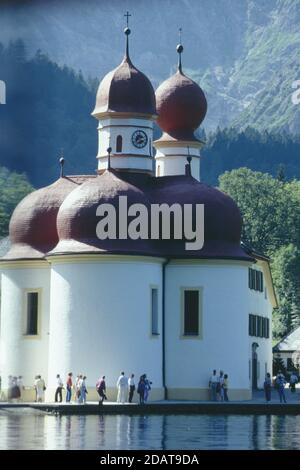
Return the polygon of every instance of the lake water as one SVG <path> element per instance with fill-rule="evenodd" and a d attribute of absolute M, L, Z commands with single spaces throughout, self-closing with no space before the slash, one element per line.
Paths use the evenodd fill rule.
<path fill-rule="evenodd" d="M 0 409 L 0 449 L 89 449 L 106 450 L 111 449 L 130 450 L 135 449 L 152 450 L 223 449 L 300 449 L 300 416 L 277 416 L 203 415 L 187 415 L 113 416 L 58 416 L 46 415 L 40 411 L 25 409 Z"/>

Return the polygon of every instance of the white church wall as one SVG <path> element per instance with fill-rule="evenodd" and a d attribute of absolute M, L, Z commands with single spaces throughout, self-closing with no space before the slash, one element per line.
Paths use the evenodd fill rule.
<path fill-rule="evenodd" d="M 257 342 L 258 346 L 256 349 L 258 365 L 257 370 L 257 382 L 258 388 L 263 388 L 266 373 L 268 372 L 272 375 L 272 311 L 273 309 L 268 296 L 265 286 L 265 281 L 264 283 L 264 288 L 263 292 L 258 291 L 248 288 L 248 298 L 247 302 L 248 306 L 248 314 L 258 315 L 262 317 L 267 317 L 269 320 L 269 338 L 263 338 L 256 336 L 249 336 L 248 338 L 249 359 L 251 363 L 249 378 L 249 382 L 251 385 L 252 377 L 252 344 Z M 261 270 L 256 263 L 251 268 L 262 272 L 262 268 Z"/>
<path fill-rule="evenodd" d="M 185 167 L 187 163 L 187 158 L 189 155 L 192 157 L 191 164 L 191 170 L 192 176 L 198 180 L 200 180 L 200 150 L 195 148 L 179 147 L 159 147 L 156 154 L 155 158 L 156 166 L 156 176 L 162 176 L 185 175 Z"/>
<path fill-rule="evenodd" d="M 153 129 L 153 122 L 152 120 L 136 118 L 112 118 L 110 119 L 103 119 L 99 121 L 98 129 L 99 135 L 99 139 L 98 156 L 105 156 L 107 153 L 107 149 L 110 145 L 112 149 L 112 153 L 116 153 L 116 143 L 118 134 L 122 136 L 122 153 L 131 153 L 134 149 L 134 153 L 144 155 L 149 155 L 149 144 L 142 148 L 136 148 L 132 143 L 131 138 L 134 131 L 140 129 L 144 131 L 148 138 L 148 144 L 150 139 L 152 139 Z"/>
<path fill-rule="evenodd" d="M 23 376 L 23 382 L 25 387 L 31 387 L 34 382 L 34 378 L 37 374 L 41 374 L 44 378 L 47 376 L 48 362 L 49 303 L 49 293 L 50 271 L 49 266 L 47 262 L 43 263 L 37 262 L 38 264 L 31 263 L 26 267 L 2 268 L 1 283 L 1 327 L 0 350 L 0 366 L 3 388 L 7 388 L 7 379 L 8 375 Z M 26 325 L 26 293 L 29 291 L 39 291 L 39 303 L 38 320 L 39 328 L 37 336 L 27 336 L 25 331 Z"/>
<path fill-rule="evenodd" d="M 113 118 L 109 119 L 103 119 L 99 121 L 98 130 L 98 169 L 102 170 L 107 168 L 107 148 L 112 147 L 111 160 L 111 167 L 122 169 L 134 169 L 151 171 L 153 164 L 151 156 L 153 152 L 152 148 L 153 134 L 153 121 L 145 119 L 135 118 Z M 132 140 L 132 135 L 137 130 L 141 130 L 147 135 L 147 142 L 145 146 L 140 148 L 133 145 Z M 117 150 L 117 137 L 122 136 L 122 149 L 119 153 Z M 132 157 L 124 157 L 124 154 L 134 155 Z M 123 156 L 117 157 L 118 153 Z"/>
<path fill-rule="evenodd" d="M 142 157 L 122 156 L 112 155 L 110 158 L 110 167 L 114 169 L 137 170 L 146 171 L 150 174 L 153 170 L 153 162 L 152 158 L 148 157 Z M 102 172 L 107 169 L 108 165 L 108 156 L 104 157 L 101 157 L 99 160 L 98 170 Z"/>
<path fill-rule="evenodd" d="M 102 255 L 90 261 L 79 256 L 71 262 L 63 260 L 59 263 L 52 259 L 51 286 L 51 306 L 48 390 L 48 399 L 53 400 L 56 374 L 60 373 L 64 380 L 68 372 L 72 371 L 75 376 L 80 373 L 86 374 L 89 391 L 88 399 L 96 398 L 95 383 L 100 375 L 105 375 L 110 399 L 116 399 L 116 382 L 120 372 L 124 370 L 127 376 L 133 372 L 137 382 L 141 374 L 146 373 L 153 384 L 152 397 L 162 398 L 162 382 L 161 287 L 162 278 L 161 263 L 156 260 Z M 158 286 L 159 324 L 160 335 L 152 337 L 150 302 L 152 286 Z"/>
<path fill-rule="evenodd" d="M 169 398 L 180 398 L 195 399 L 208 398 L 208 382 L 213 369 L 222 370 L 229 375 L 229 399 L 248 399 L 251 395 L 249 383 L 248 368 L 249 353 L 248 346 L 248 263 L 214 261 L 186 262 L 182 261 L 169 264 L 166 269 L 166 295 L 167 307 L 166 311 L 167 351 L 166 363 Z M 181 330 L 182 313 L 181 300 L 181 290 L 183 288 L 202 288 L 202 332 L 200 338 L 182 337 Z"/>

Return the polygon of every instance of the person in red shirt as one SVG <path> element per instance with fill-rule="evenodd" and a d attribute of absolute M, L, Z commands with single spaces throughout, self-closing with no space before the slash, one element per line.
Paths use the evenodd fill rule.
<path fill-rule="evenodd" d="M 73 384 L 72 379 L 72 375 L 71 371 L 68 375 L 66 385 L 66 402 L 70 402 L 71 401 L 72 387 Z"/>

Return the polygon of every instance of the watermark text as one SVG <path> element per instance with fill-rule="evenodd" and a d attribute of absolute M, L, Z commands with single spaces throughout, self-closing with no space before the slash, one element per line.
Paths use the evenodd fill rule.
<path fill-rule="evenodd" d="M 2 80 L 0 80 L 0 104 L 6 104 L 6 85 L 4 81 Z"/>
<path fill-rule="evenodd" d="M 119 196 L 118 200 L 118 204 L 104 203 L 98 206 L 96 212 L 96 216 L 101 218 L 97 224 L 96 229 L 97 237 L 102 240 L 108 239 L 113 240 L 117 239 L 122 240 L 128 239 L 135 240 L 141 239 L 146 240 L 150 238 L 152 240 L 185 240 L 185 250 L 202 250 L 204 243 L 204 204 L 185 204 L 181 205 L 177 203 L 170 205 L 165 203 L 159 204 L 150 204 L 149 206 L 139 203 L 128 205 L 127 196 Z"/>

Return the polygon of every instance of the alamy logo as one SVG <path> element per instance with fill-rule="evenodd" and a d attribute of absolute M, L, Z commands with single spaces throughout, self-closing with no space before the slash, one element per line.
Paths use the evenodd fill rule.
<path fill-rule="evenodd" d="M 0 80 L 0 104 L 6 104 L 6 85 L 4 81 Z"/>
<path fill-rule="evenodd" d="M 297 80 L 292 83 L 292 88 L 296 90 L 292 93 L 292 103 L 295 105 L 299 105 L 300 103 L 300 80 Z"/>
<path fill-rule="evenodd" d="M 204 204 L 184 204 L 182 208 L 181 204 L 175 203 L 170 206 L 166 203 L 160 204 L 151 204 L 149 211 L 149 207 L 139 203 L 132 204 L 128 206 L 127 196 L 119 196 L 118 201 L 118 206 L 108 203 L 101 204 L 97 207 L 96 216 L 101 217 L 96 227 L 96 234 L 99 239 L 104 240 L 108 239 L 113 240 L 117 239 L 122 240 L 128 239 L 135 240 L 141 239 L 164 240 L 185 240 L 185 250 L 201 250 L 204 244 Z"/>

